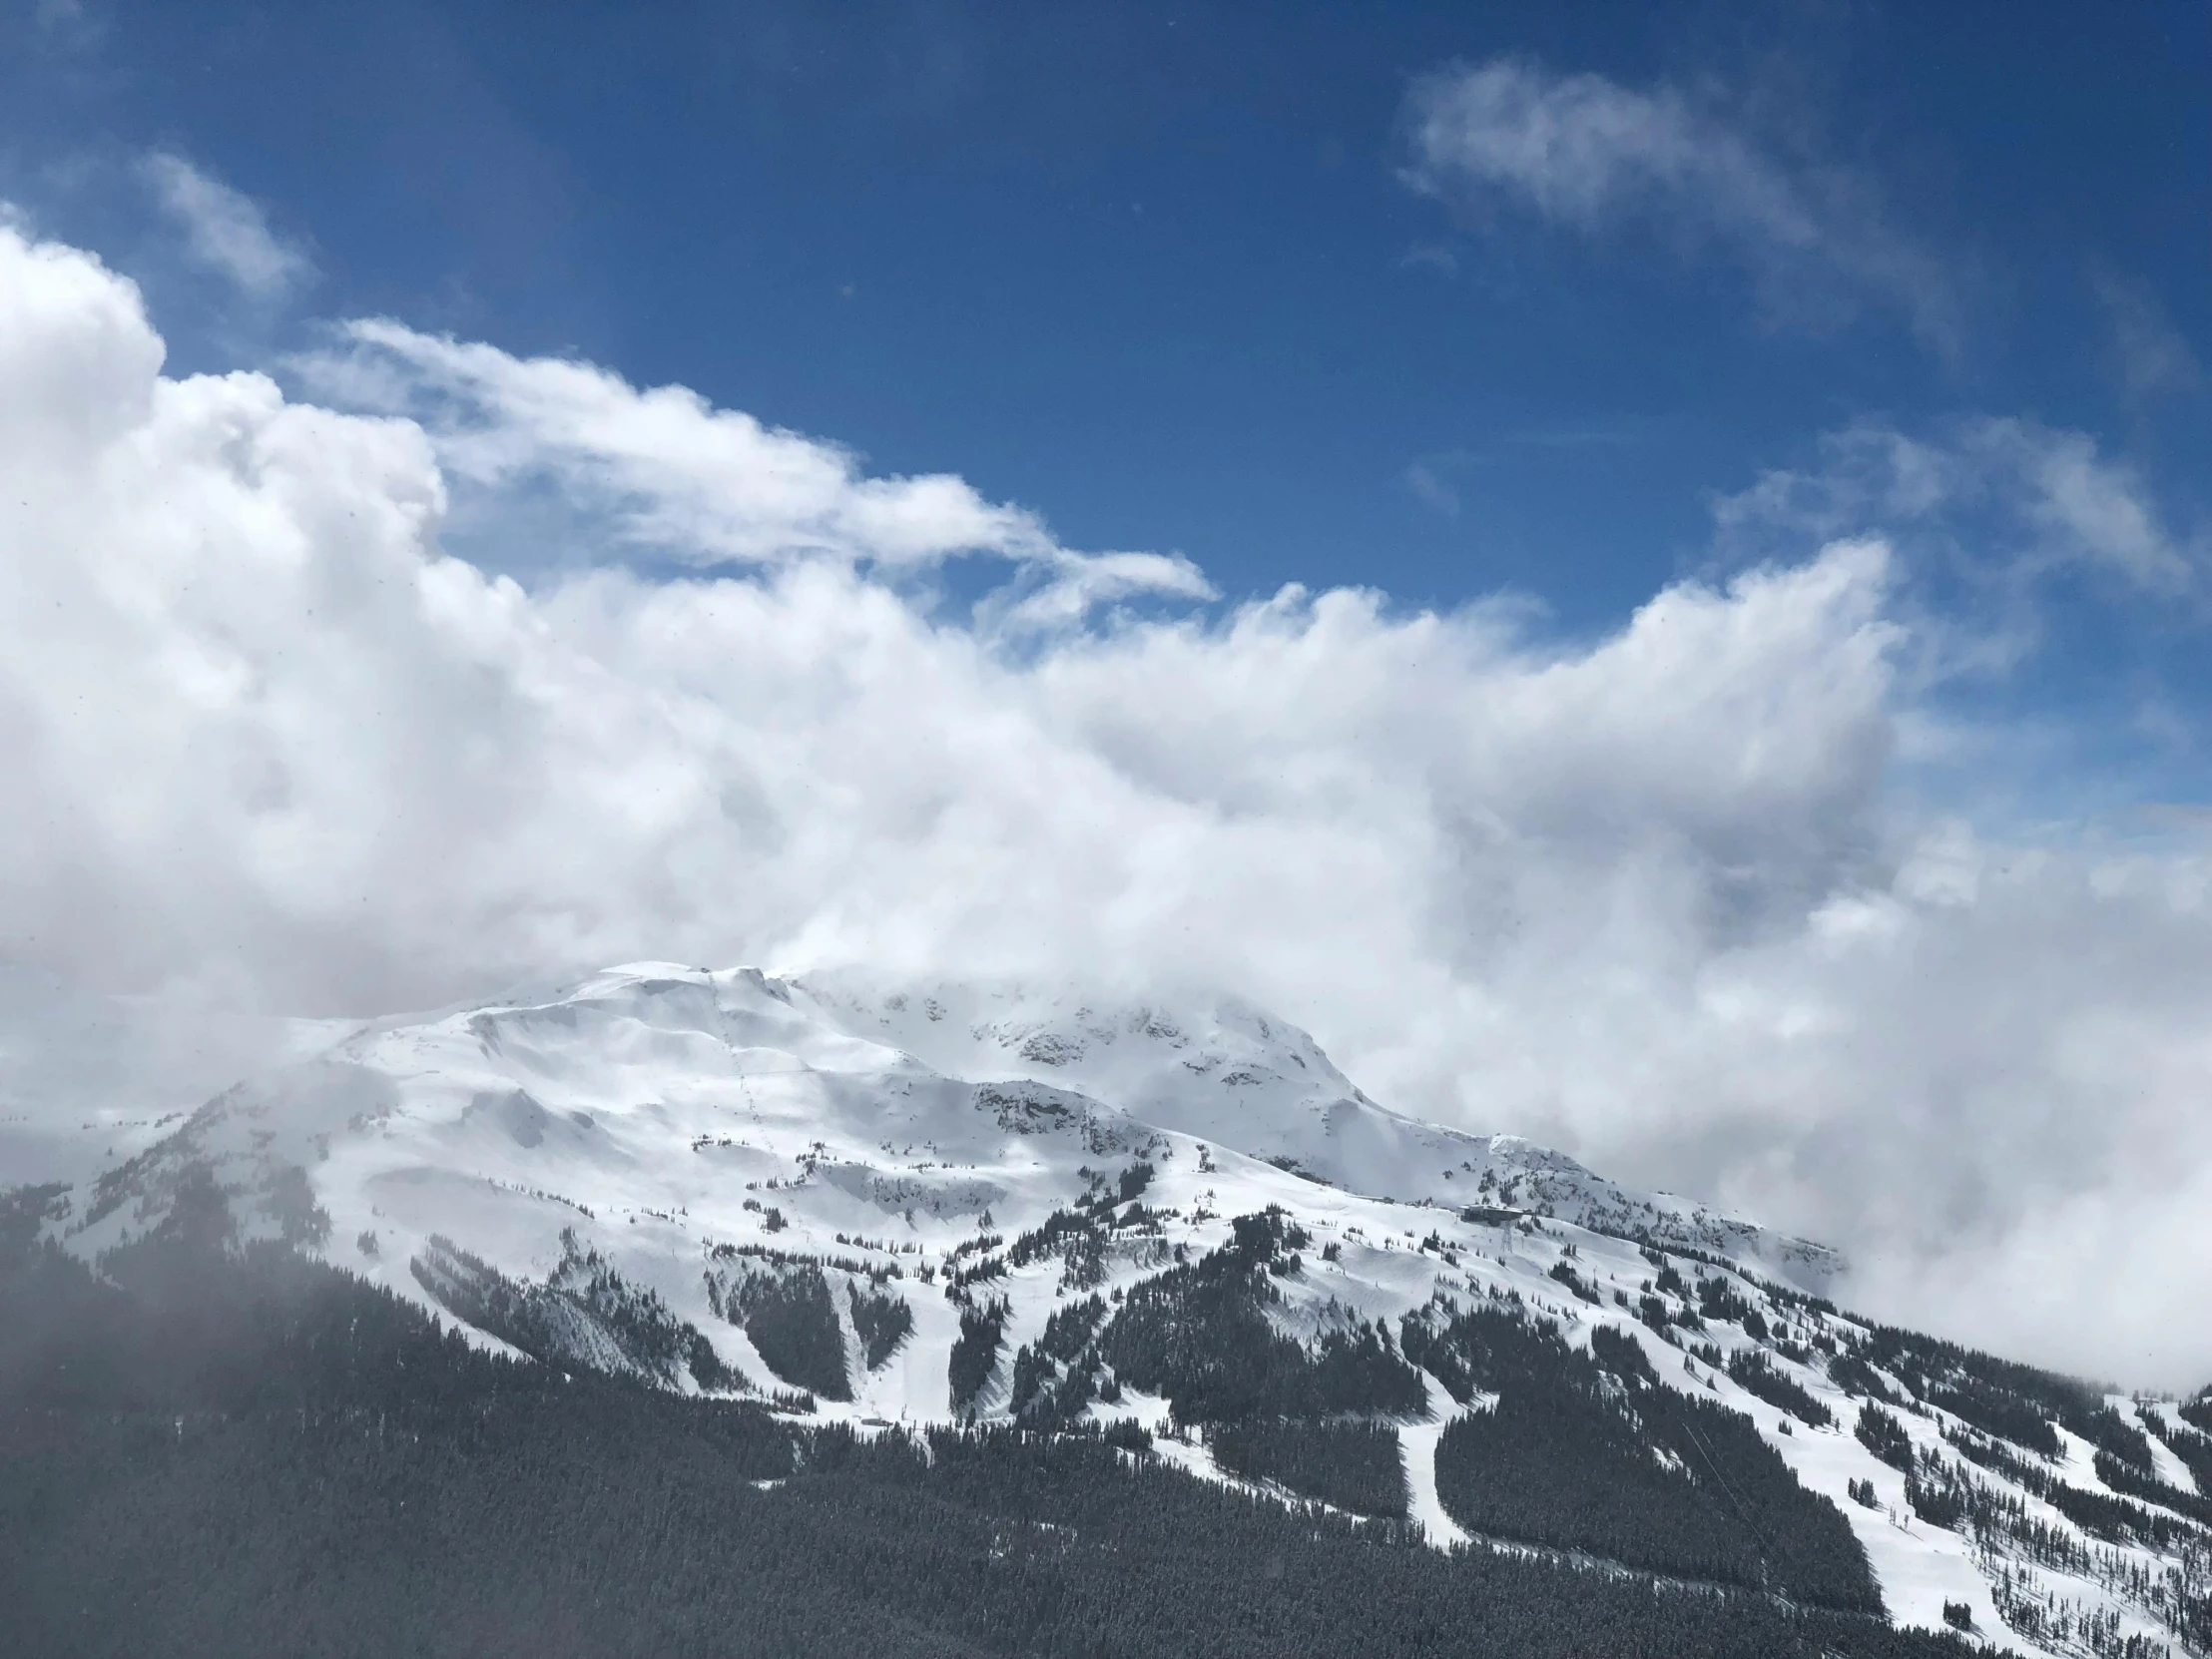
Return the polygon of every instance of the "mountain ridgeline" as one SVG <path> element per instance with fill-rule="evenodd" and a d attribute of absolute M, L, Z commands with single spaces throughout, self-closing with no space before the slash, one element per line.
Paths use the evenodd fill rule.
<path fill-rule="evenodd" d="M 2212 1401 L 2140 1401 L 1845 1314 L 1829 1297 L 1836 1258 L 1669 1198 L 1631 1194 L 1538 1147 L 1412 1125 L 1360 1096 L 1304 1034 L 1235 1003 L 1131 1007 L 1015 987 L 882 990 L 654 966 L 609 973 L 550 1000 L 370 1027 L 309 1064 L 240 1086 L 95 1182 L 0 1197 L 0 1653 L 231 1653 L 1936 1655 L 1975 1647 L 2148 1659 L 2212 1652 Z"/>

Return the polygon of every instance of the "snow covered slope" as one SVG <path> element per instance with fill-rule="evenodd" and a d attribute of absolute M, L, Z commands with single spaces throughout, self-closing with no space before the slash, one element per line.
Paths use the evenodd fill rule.
<path fill-rule="evenodd" d="M 1252 1426 L 1288 1418 L 1356 1463 L 1387 1428 L 1402 1466 L 1387 1477 L 1438 1547 L 1470 1537 L 1693 1577 L 1667 1537 L 1624 1545 L 1495 1507 L 1481 1482 L 1521 1453 L 1492 1424 L 1573 1420 L 1626 1457 L 1621 1478 L 1732 1538 L 1711 1571 L 1761 1590 L 1807 1595 L 1825 1581 L 1745 1510 L 1762 1467 L 1840 1549 L 1899 1621 L 1933 1625 L 1950 1614 L 2045 1652 L 2203 1652 L 2212 1426 L 1849 1318 L 1813 1294 L 1835 1259 L 1679 1200 L 1634 1194 L 1524 1141 L 1464 1136 L 1396 1116 L 1365 1097 L 1302 1031 L 1226 998 L 1132 1007 L 1019 986 L 870 988 L 855 975 L 806 979 L 641 963 L 551 995 L 363 1026 L 312 1058 L 240 1083 L 140 1154 L 44 1204 L 49 1234 L 89 1258 L 219 1194 L 246 1234 L 287 1238 L 466 1325 L 482 1341 L 552 1364 L 630 1372 L 671 1388 L 764 1395 L 792 1413 L 868 1425 L 998 1417 L 1049 1430 L 1130 1420 L 1161 1432 L 1161 1455 L 1256 1491 L 1330 1498 Z"/>
<path fill-rule="evenodd" d="M 1645 1235 L 1750 1262 L 1804 1289 L 1823 1290 L 1842 1271 L 1843 1260 L 1829 1247 L 1768 1232 L 1676 1196 L 1630 1192 L 1561 1154 L 1518 1137 L 1471 1135 L 1403 1117 L 1375 1103 L 1336 1067 L 1308 1033 L 1233 997 L 1192 997 L 1172 1005 L 1112 1003 L 1065 987 L 951 983 L 888 988 L 858 972 L 805 976 L 792 987 L 847 1031 L 893 1044 L 943 1074 L 974 1080 L 1015 1077 L 1077 1089 L 1151 1124 L 1212 1141 L 1334 1187 L 1412 1203 L 1523 1208 L 1604 1231 Z"/>

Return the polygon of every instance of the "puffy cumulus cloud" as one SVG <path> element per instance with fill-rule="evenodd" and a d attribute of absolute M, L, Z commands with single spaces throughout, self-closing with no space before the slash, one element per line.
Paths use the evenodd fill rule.
<path fill-rule="evenodd" d="M 280 297 L 315 275 L 312 263 L 298 246 L 275 233 L 261 205 L 180 156 L 160 151 L 145 157 L 140 167 L 166 214 L 185 231 L 194 258 L 257 299 Z"/>
<path fill-rule="evenodd" d="M 2212 1294 L 2201 1010 L 2212 980 L 2202 858 L 2012 845 L 1913 814 L 1885 784 L 1908 705 L 1891 554 L 1871 539 L 1660 593 L 1606 638 L 1551 642 L 1504 604 L 1403 614 L 1373 592 L 1296 590 L 1233 608 L 1084 609 L 1160 583 L 1153 564 L 1087 560 L 951 479 L 868 516 L 903 487 L 825 447 L 573 364 L 537 364 L 375 325 L 308 402 L 256 373 L 172 379 L 134 288 L 83 254 L 0 234 L 0 746 L 14 810 L 0 817 L 0 949 L 21 967 L 180 1008 L 327 1013 L 415 1007 L 574 967 L 639 956 L 1070 976 L 1119 984 L 1228 983 L 1308 1024 L 1379 1097 L 1442 1120 L 1544 1136 L 1625 1179 L 1670 1182 L 1851 1248 L 1883 1310 L 2049 1360 L 2177 1382 L 2212 1368 L 2212 1337 L 2175 1315 Z M 579 538 L 642 525 L 704 568 L 666 581 L 614 562 L 524 585 L 451 555 L 441 541 L 464 492 L 486 519 L 555 501 Z M 911 562 L 979 544 L 1007 561 L 1007 591 L 958 616 L 900 582 Z M 1011 613 L 1069 584 L 1026 633 Z"/>
<path fill-rule="evenodd" d="M 1902 312 L 1927 341 L 1948 350 L 1959 332 L 1955 283 L 1943 265 L 1891 226 L 1871 185 L 1851 171 L 1795 159 L 1669 86 L 1641 91 L 1596 74 L 1556 75 L 1524 57 L 1506 57 L 1434 71 L 1415 82 L 1404 108 L 1411 153 L 1404 177 L 1415 189 L 1481 215 L 1507 203 L 1578 232 L 1597 236 L 1630 224 L 1658 228 L 1684 245 L 1725 248 L 1752 272 L 1771 315 L 1826 322 L 1838 320 L 1866 297 Z"/>

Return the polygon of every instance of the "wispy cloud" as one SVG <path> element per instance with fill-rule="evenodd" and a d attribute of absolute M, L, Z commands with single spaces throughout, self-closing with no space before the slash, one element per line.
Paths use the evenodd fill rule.
<path fill-rule="evenodd" d="M 1406 467 L 1402 476 L 1407 489 L 1423 504 L 1446 517 L 1457 517 L 1461 506 L 1458 490 L 1440 466 L 1423 461 L 1415 461 Z"/>
<path fill-rule="evenodd" d="M 2091 285 L 2109 328 L 2111 360 L 2121 387 L 2131 399 L 2139 402 L 2162 396 L 2203 390 L 2207 377 L 2190 346 L 2149 284 L 2099 264 L 2090 271 Z"/>
<path fill-rule="evenodd" d="M 2124 461 L 2105 455 L 2090 435 L 2022 419 L 1981 417 L 1955 421 L 1932 433 L 1913 435 L 1879 422 L 1863 422 L 1823 437 L 1813 465 L 1771 470 L 1749 488 L 1716 503 L 1721 543 L 1746 558 L 1771 556 L 1779 532 L 1802 546 L 1847 535 L 1880 534 L 1906 539 L 1917 530 L 1942 535 L 1954 562 L 1972 561 L 1980 576 L 2025 585 L 2068 570 L 2098 573 L 2132 592 L 2163 600 L 2187 596 L 2202 582 L 2203 549 L 2166 525 L 2146 478 Z"/>
<path fill-rule="evenodd" d="M 1752 272 L 1768 314 L 1779 319 L 1832 322 L 1870 300 L 1902 313 L 1926 342 L 1947 351 L 1956 344 L 1960 323 L 1954 284 L 1942 263 L 1890 226 L 1873 185 L 1845 168 L 1812 165 L 1762 144 L 1752 132 L 1669 85 L 1640 91 L 1595 74 L 1555 75 L 1532 61 L 1511 57 L 1443 69 L 1415 83 L 1406 108 L 1412 154 L 1404 176 L 1412 187 L 1479 215 L 1509 203 L 1591 237 L 1637 223 L 1661 230 L 1688 248 L 1722 248 Z"/>
<path fill-rule="evenodd" d="M 98 43 L 104 31 L 102 23 L 82 0 L 35 0 L 32 10 L 32 21 L 41 43 L 48 48 L 65 52 L 89 49 Z"/>
<path fill-rule="evenodd" d="M 1449 250 L 1432 244 L 1422 244 L 1409 249 L 1396 263 L 1399 270 L 1427 270 L 1447 278 L 1457 276 L 1459 270 L 1459 261 Z"/>
<path fill-rule="evenodd" d="M 185 231 L 191 250 L 200 263 L 230 279 L 251 296 L 260 299 L 277 298 L 313 276 L 313 264 L 299 246 L 274 232 L 261 205 L 185 159 L 164 151 L 145 157 L 141 165 L 165 212 Z"/>

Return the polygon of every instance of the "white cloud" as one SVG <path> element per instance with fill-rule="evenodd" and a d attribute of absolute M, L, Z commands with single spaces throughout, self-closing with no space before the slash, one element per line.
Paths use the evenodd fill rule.
<path fill-rule="evenodd" d="M 341 348 L 297 363 L 310 385 L 350 403 L 407 415 L 427 434 L 446 476 L 502 499 L 530 487 L 556 491 L 567 509 L 566 532 L 586 538 L 595 561 L 611 540 L 690 566 L 777 565 L 825 556 L 893 572 L 932 565 L 960 554 L 986 554 L 1023 567 L 1023 593 L 1000 613 L 1009 626 L 1043 626 L 1077 620 L 1096 605 L 1146 594 L 1205 599 L 1213 591 L 1187 559 L 1144 553 L 1081 555 L 1060 547 L 1034 513 L 988 501 L 955 475 L 869 477 L 851 451 L 764 423 L 741 411 L 715 408 L 685 386 L 637 389 L 606 369 L 570 359 L 519 359 L 488 345 L 426 335 L 387 319 L 348 324 Z"/>
<path fill-rule="evenodd" d="M 1080 557 L 956 480 L 872 480 L 841 452 L 574 364 L 536 364 L 376 325 L 351 363 L 392 414 L 291 399 L 260 374 L 170 379 L 135 289 L 85 256 L 0 231 L 0 752 L 15 810 L 0 816 L 0 954 L 102 990 L 193 987 L 306 1012 L 417 1007 L 546 970 L 644 956 L 1227 982 L 1311 1025 L 1376 1095 L 1423 1115 L 1551 1138 L 1626 1179 L 1671 1181 L 1842 1243 L 1866 1259 L 1881 1310 L 2035 1356 L 2156 1382 L 2212 1371 L 2212 1335 L 2181 1314 L 2212 1301 L 2212 1125 L 2198 1107 L 2212 1078 L 2212 866 L 2199 851 L 2021 845 L 1914 811 L 1887 787 L 1910 707 L 1890 553 L 1871 540 L 1658 594 L 1611 637 L 1565 647 L 1529 635 L 1506 607 L 1401 614 L 1374 593 L 1289 590 L 1221 616 L 1185 609 L 1006 639 L 1009 614 L 1068 581 L 1044 621 L 1131 588 L 1175 591 L 1185 567 Z M 588 538 L 609 527 L 721 572 L 655 582 L 617 564 L 518 585 L 440 550 L 458 495 Z M 1012 561 L 1007 593 L 968 622 L 931 609 L 900 571 L 975 544 Z"/>
<path fill-rule="evenodd" d="M 145 157 L 141 167 L 165 211 L 184 230 L 195 258 L 257 299 L 280 297 L 313 276 L 312 263 L 297 246 L 274 233 L 260 204 L 177 155 L 158 152 Z"/>
<path fill-rule="evenodd" d="M 1838 320 L 1865 296 L 1902 311 L 1928 342 L 1949 350 L 1959 331 L 1953 280 L 1938 262 L 1890 227 L 1870 185 L 1845 169 L 1808 165 L 1767 146 L 1671 86 L 1640 92 L 1595 74 L 1558 76 L 1525 59 L 1508 57 L 1439 71 L 1416 82 L 1405 107 L 1412 154 L 1405 178 L 1415 188 L 1478 214 L 1508 202 L 1582 233 L 1598 235 L 1632 223 L 1655 227 L 1688 245 L 1725 246 L 1753 272 L 1770 315 L 1823 322 Z"/>

